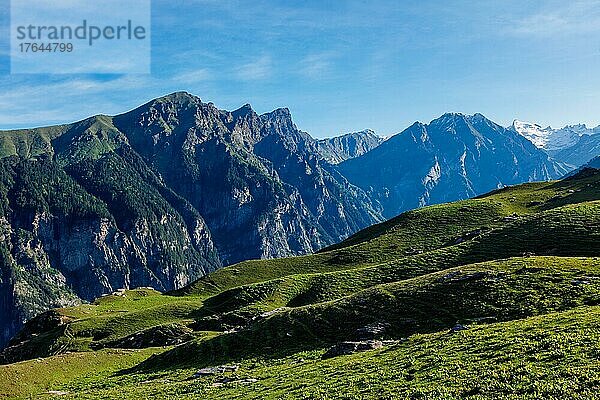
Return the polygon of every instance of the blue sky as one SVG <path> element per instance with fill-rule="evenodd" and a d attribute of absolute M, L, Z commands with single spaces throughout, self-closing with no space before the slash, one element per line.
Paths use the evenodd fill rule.
<path fill-rule="evenodd" d="M 296 1 L 154 0 L 152 4 L 152 75 L 10 75 L 7 43 L 9 19 L 7 0 L 0 0 L 0 14 L 0 129 L 36 126 L 74 121 L 96 113 L 114 114 L 123 112 L 151 99 L 178 90 L 186 90 L 225 109 L 234 109 L 249 102 L 259 114 L 280 107 L 289 107 L 298 127 L 319 138 L 369 128 L 382 135 L 397 133 L 416 120 L 427 122 L 447 111 L 470 113 L 480 112 L 506 126 L 515 118 L 557 127 L 580 122 L 596 127 L 600 121 L 600 0 L 562 1 L 545 0 L 461 1 Z"/>

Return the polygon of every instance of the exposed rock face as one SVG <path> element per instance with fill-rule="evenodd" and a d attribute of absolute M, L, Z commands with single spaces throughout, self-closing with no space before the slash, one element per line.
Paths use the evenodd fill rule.
<path fill-rule="evenodd" d="M 354 354 L 354 353 L 378 349 L 383 347 L 383 342 L 376 340 L 369 340 L 365 341 L 347 341 L 339 343 L 335 345 L 322 355 L 323 359 L 333 358 L 338 356 Z"/>
<path fill-rule="evenodd" d="M 351 133 L 332 138 L 324 139 L 317 141 L 317 147 L 319 152 L 323 158 L 332 164 L 338 164 L 342 162 L 362 155 L 379 146 L 385 139 L 378 136 L 371 130 L 366 130 L 359 132 Z"/>
<path fill-rule="evenodd" d="M 71 305 L 123 288 L 150 287 L 163 291 L 179 288 L 225 264 L 253 258 L 277 257 L 307 253 L 338 241 L 360 229 L 380 220 L 381 216 L 363 191 L 352 185 L 318 155 L 315 140 L 297 129 L 285 108 L 260 116 L 247 105 L 233 112 L 223 111 L 186 93 L 176 93 L 153 101 L 128 113 L 114 117 L 96 116 L 74 124 L 23 131 L 0 132 L 0 248 L 1 346 L 30 318 L 50 308 Z"/>
<path fill-rule="evenodd" d="M 460 114 L 446 114 L 428 124 L 416 123 L 401 133 L 389 139 L 375 149 L 360 157 L 346 161 L 339 165 L 340 171 L 353 183 L 366 190 L 384 206 L 384 216 L 391 217 L 403 211 L 421 206 L 469 198 L 503 186 L 535 180 L 544 180 L 562 177 L 568 170 L 566 167 L 549 159 L 548 155 L 514 131 L 501 127 L 479 114 L 468 116 Z"/>
<path fill-rule="evenodd" d="M 145 181 L 128 169 L 125 153 L 118 152 L 93 161 L 87 161 L 62 168 L 50 157 L 40 157 L 35 160 L 22 160 L 12 157 L 1 160 L 4 215 L 2 250 L 2 263 L 3 277 L 0 289 L 7 300 L 3 305 L 10 317 L 2 321 L 4 330 L 2 341 L 7 340 L 24 321 L 50 308 L 76 304 L 82 299 L 90 301 L 99 296 L 119 288 L 150 286 L 160 290 L 168 290 L 181 287 L 220 265 L 208 230 L 202 218 L 180 199 L 172 198 L 170 202 L 159 194 L 165 187 L 156 182 Z M 119 173 L 105 170 L 118 167 Z M 140 205 L 132 200 L 140 195 Z M 135 184 L 129 185 L 128 179 L 136 179 Z"/>
<path fill-rule="evenodd" d="M 114 118 L 115 124 L 121 132 L 126 132 L 131 144 L 164 179 L 167 185 L 190 202 L 206 220 L 222 261 L 227 264 L 250 258 L 280 257 L 307 253 L 344 238 L 357 230 L 381 219 L 376 209 L 363 191 L 351 185 L 318 157 L 315 140 L 295 127 L 288 109 L 279 109 L 265 115 L 257 115 L 248 104 L 233 112 L 218 110 L 214 105 L 203 103 L 197 98 L 185 93 L 179 93 L 154 101 L 126 114 Z"/>

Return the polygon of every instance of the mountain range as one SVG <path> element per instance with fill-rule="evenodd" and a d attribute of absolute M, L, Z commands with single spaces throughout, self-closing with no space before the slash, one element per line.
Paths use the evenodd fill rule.
<path fill-rule="evenodd" d="M 471 116 L 450 112 L 427 124 L 417 122 L 402 132 L 392 137 L 370 152 L 340 164 L 340 170 L 349 180 L 365 190 L 383 206 L 385 217 L 392 217 L 406 210 L 427 205 L 468 198 L 503 186 L 536 180 L 556 179 L 569 171 L 568 166 L 554 161 L 546 154 L 520 135 L 491 121 L 479 113 Z"/>
<path fill-rule="evenodd" d="M 588 128 L 585 124 L 569 125 L 559 129 L 554 129 L 550 127 L 543 128 L 538 124 L 519 121 L 515 120 L 512 125 L 511 129 L 528 139 L 537 147 L 544 150 L 554 159 L 572 166 L 579 167 L 600 154 L 600 126 L 593 128 Z"/>
<path fill-rule="evenodd" d="M 446 114 L 428 124 L 418 123 L 385 141 L 369 130 L 319 141 L 296 127 L 287 108 L 259 115 L 248 104 L 234 111 L 224 111 L 188 93 L 180 92 L 153 100 L 127 113 L 114 116 L 97 115 L 76 123 L 33 129 L 0 132 L 0 299 L 0 346 L 16 333 L 27 320 L 50 308 L 76 305 L 124 288 L 149 287 L 162 291 L 176 290 L 224 266 L 251 259 L 274 258 L 307 254 L 342 241 L 359 230 L 415 207 L 469 198 L 491 190 L 518 183 L 559 178 L 573 168 L 554 160 L 513 129 L 503 128 L 481 115 Z"/>
<path fill-rule="evenodd" d="M 24 321 L 49 308 L 76 304 L 122 288 L 150 286 L 162 291 L 176 289 L 224 265 L 247 259 L 277 257 L 309 253 L 336 242 L 382 218 L 364 191 L 350 183 L 318 155 L 316 140 L 296 128 L 287 109 L 281 109 L 259 116 L 247 105 L 232 112 L 223 111 L 187 93 L 176 93 L 153 101 L 127 113 L 113 117 L 97 116 L 72 124 L 36 129 L 0 133 L 0 203 L 2 210 L 0 247 L 2 278 L 0 286 L 2 343 L 11 337 Z"/>

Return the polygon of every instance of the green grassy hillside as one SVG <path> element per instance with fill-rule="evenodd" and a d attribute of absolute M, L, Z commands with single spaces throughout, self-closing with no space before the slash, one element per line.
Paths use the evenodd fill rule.
<path fill-rule="evenodd" d="M 109 295 L 90 304 L 53 311 L 30 322 L 2 354 L 5 363 L 41 357 L 50 358 L 7 365 L 0 369 L 0 393 L 13 397 L 61 392 L 63 397 L 84 398 L 341 398 L 593 398 L 600 386 L 597 374 L 600 332 L 598 320 L 600 294 L 600 172 L 586 171 L 560 182 L 534 183 L 503 189 L 475 199 L 414 210 L 362 232 L 315 255 L 284 259 L 245 262 L 217 271 L 181 290 L 164 295 L 145 288 Z M 320 358 L 329 347 L 344 340 L 357 340 L 357 332 L 376 323 L 385 327 L 384 338 L 392 340 L 381 349 L 327 359 Z M 233 381 L 223 382 L 221 374 L 190 380 L 197 368 L 227 364 L 240 364 L 238 372 L 224 374 Z M 58 374 L 56 378 L 34 378 L 41 364 Z M 76 370 L 85 359 L 94 367 Z M 468 329 L 454 332 L 450 329 L 457 324 Z"/>
<path fill-rule="evenodd" d="M 142 373 L 117 373 L 120 369 L 128 367 L 160 349 L 151 349 L 143 351 L 104 350 L 92 353 L 76 353 L 35 361 L 0 367 L 0 383 L 6 398 L 34 396 L 38 398 L 84 399 L 138 399 L 142 398 L 215 399 L 241 398 L 246 399 L 299 399 L 303 398 L 336 399 L 499 399 L 596 399 L 600 388 L 600 325 L 600 307 L 580 307 L 568 311 L 501 323 L 481 325 L 453 334 L 446 332 L 414 335 L 404 342 L 368 352 L 322 360 L 323 350 L 304 352 L 277 359 L 247 359 L 239 363 L 239 371 L 227 375 L 233 378 L 253 378 L 257 382 L 246 384 L 234 382 L 218 386 L 219 376 L 189 380 L 198 368 L 187 367 Z"/>

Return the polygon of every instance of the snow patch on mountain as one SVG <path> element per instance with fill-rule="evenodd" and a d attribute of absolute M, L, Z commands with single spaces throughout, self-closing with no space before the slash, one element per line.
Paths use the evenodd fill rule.
<path fill-rule="evenodd" d="M 565 149 L 574 146 L 584 136 L 590 136 L 600 133 L 600 126 L 592 129 L 588 128 L 585 124 L 569 125 L 559 129 L 554 129 L 551 127 L 544 128 L 538 124 L 516 120 L 512 124 L 511 129 L 518 133 L 533 143 L 537 147 L 549 151 L 556 151 Z"/>

